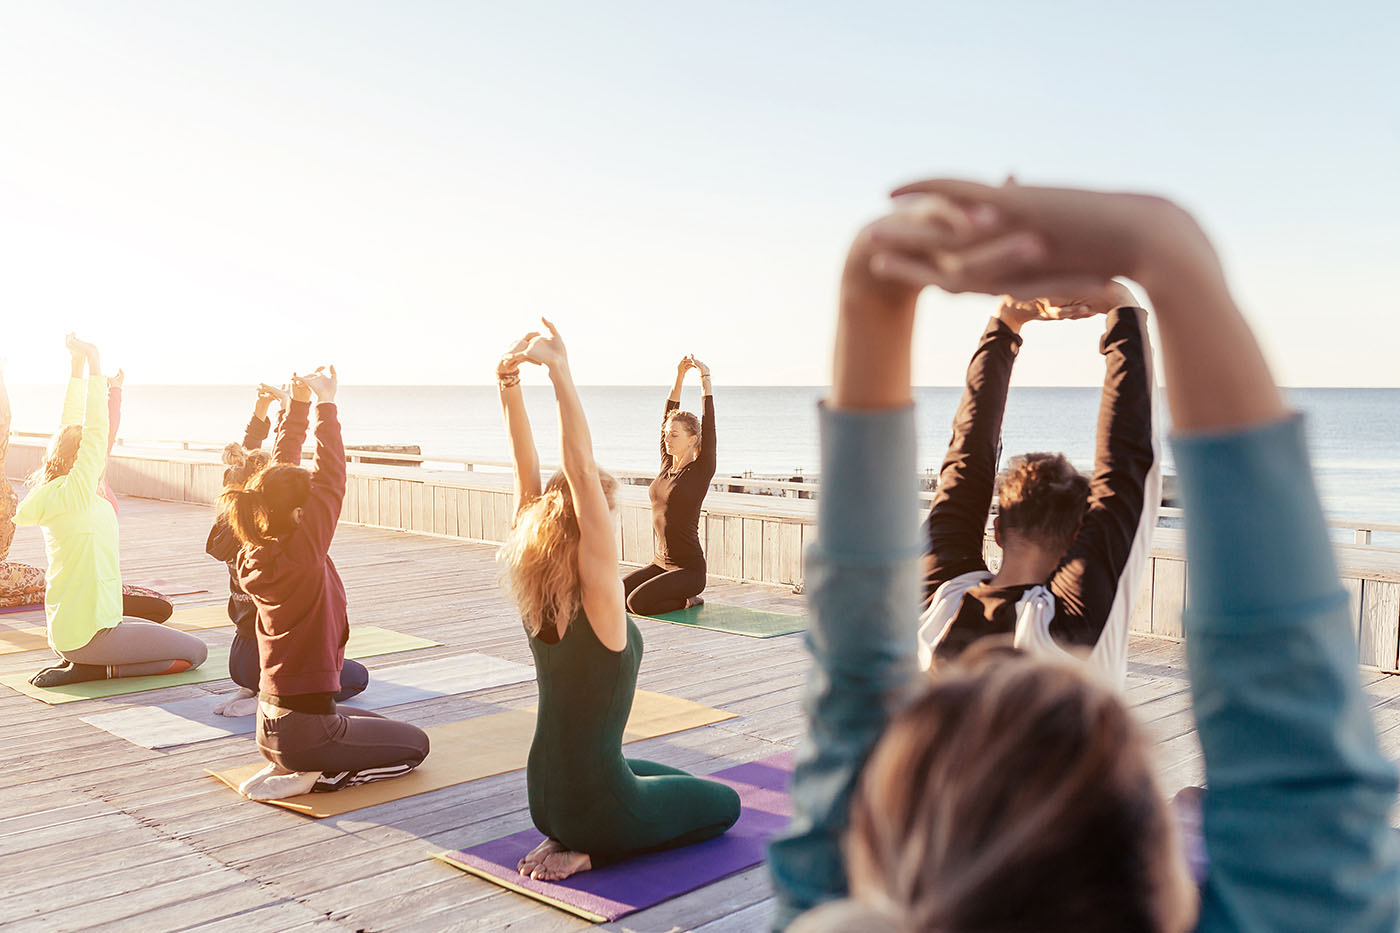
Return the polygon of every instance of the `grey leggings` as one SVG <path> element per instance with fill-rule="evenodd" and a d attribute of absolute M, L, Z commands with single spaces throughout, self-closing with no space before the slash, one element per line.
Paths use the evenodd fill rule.
<path fill-rule="evenodd" d="M 109 677 L 132 677 L 175 672 L 170 668 L 189 669 L 199 667 L 207 658 L 208 647 L 199 637 L 158 624 L 126 617 L 115 627 L 100 630 L 83 647 L 58 652 L 64 659 L 74 663 L 109 667 Z"/>
<path fill-rule="evenodd" d="M 365 779 L 396 776 L 414 768 L 427 757 L 430 740 L 425 732 L 413 725 L 388 719 L 372 712 L 348 707 L 338 707 L 335 713 L 326 715 L 287 711 L 273 719 L 266 716 L 260 703 L 257 726 L 257 743 L 266 760 L 290 771 L 320 771 L 327 775 L 363 774 Z"/>

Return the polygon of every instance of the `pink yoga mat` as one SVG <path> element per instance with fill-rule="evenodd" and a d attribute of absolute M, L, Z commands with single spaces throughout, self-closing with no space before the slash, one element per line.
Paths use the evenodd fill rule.
<path fill-rule="evenodd" d="M 720 837 L 687 847 L 648 854 L 582 873 L 558 883 L 536 881 L 519 874 L 515 864 L 542 840 L 542 834 L 532 828 L 465 849 L 441 854 L 437 857 L 481 877 L 594 922 L 611 921 L 652 906 L 763 862 L 769 840 L 788 823 L 791 813 L 788 791 L 793 763 L 791 751 L 773 757 L 729 768 L 707 776 L 733 787 L 740 795 L 742 810 L 738 822 Z"/>

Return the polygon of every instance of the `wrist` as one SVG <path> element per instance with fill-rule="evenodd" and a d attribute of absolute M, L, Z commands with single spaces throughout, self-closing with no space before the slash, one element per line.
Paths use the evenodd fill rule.
<path fill-rule="evenodd" d="M 1025 320 L 1019 316 L 1011 312 L 1003 304 L 993 315 L 993 319 L 999 322 L 1004 327 L 1014 334 L 1019 335 Z"/>

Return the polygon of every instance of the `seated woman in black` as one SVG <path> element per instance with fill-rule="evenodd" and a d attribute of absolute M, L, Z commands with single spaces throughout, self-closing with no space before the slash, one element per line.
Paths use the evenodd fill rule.
<path fill-rule="evenodd" d="M 679 362 L 674 386 L 667 401 L 662 426 L 660 472 L 649 488 L 656 550 L 652 563 L 628 574 L 623 580 L 628 610 L 639 615 L 652 616 L 703 604 L 699 595 L 706 585 L 706 563 L 698 532 L 700 511 L 716 469 L 714 402 L 709 367 L 690 354 Z M 690 368 L 700 371 L 703 397 L 703 422 L 692 413 L 681 411 L 679 405 L 685 374 Z"/>

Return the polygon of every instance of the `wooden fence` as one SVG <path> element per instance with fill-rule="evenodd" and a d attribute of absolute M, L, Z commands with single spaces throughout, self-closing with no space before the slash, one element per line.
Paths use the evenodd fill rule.
<path fill-rule="evenodd" d="M 435 472 L 417 468 L 351 463 L 342 522 L 496 544 L 505 540 L 511 519 L 512 493 L 508 475 L 479 472 Z M 726 579 L 786 586 L 802 585 L 804 551 L 816 537 L 816 503 L 812 500 L 711 491 L 702 514 L 700 531 L 710 574 Z M 1362 666 L 1400 672 L 1400 551 L 1357 544 L 1336 545 L 1344 585 L 1351 597 L 1351 614 Z M 212 505 L 220 490 L 224 468 L 211 453 L 191 451 L 118 451 L 108 463 L 108 482 L 122 495 Z M 1134 607 L 1131 625 L 1134 632 L 1172 638 L 1182 637 L 1181 615 L 1187 604 L 1187 567 L 1180 530 L 1159 529 L 1147 574 Z M 623 562 L 648 564 L 654 552 L 649 501 L 644 487 L 622 485 L 618 489 L 620 519 L 618 537 Z M 7 470 L 14 477 L 26 475 L 38 465 L 43 447 L 19 440 L 12 444 Z"/>

